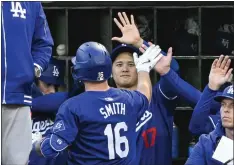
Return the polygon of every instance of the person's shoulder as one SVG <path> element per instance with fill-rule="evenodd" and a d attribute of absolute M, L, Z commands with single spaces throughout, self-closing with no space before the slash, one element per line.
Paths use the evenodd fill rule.
<path fill-rule="evenodd" d="M 208 134 L 202 134 L 199 138 L 199 142 L 202 146 L 206 147 L 207 145 L 207 147 L 211 145 L 213 142 L 213 137 L 214 131 L 213 131 Z"/>

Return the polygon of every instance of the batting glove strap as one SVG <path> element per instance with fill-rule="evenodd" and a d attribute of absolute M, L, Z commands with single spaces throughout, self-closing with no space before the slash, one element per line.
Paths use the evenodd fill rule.
<path fill-rule="evenodd" d="M 59 154 L 59 152 L 58 152 L 53 149 L 52 148 L 50 144 L 50 138 L 46 138 L 41 142 L 40 149 L 41 147 L 41 152 L 44 157 L 50 158 L 54 158 L 58 156 Z"/>

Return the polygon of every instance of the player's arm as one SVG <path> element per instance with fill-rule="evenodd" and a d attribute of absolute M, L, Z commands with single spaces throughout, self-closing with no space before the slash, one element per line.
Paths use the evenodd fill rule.
<path fill-rule="evenodd" d="M 64 102 L 68 99 L 68 92 L 57 92 L 55 93 L 49 94 L 41 96 L 34 98 L 33 98 L 32 102 L 32 106 L 31 111 L 34 112 L 54 113 L 58 113 L 57 112 L 59 108 L 62 104 Z"/>
<path fill-rule="evenodd" d="M 213 99 L 217 92 L 211 89 L 207 86 L 204 89 L 200 99 L 196 105 L 193 111 L 189 126 L 189 131 L 194 134 L 199 135 L 204 133 L 208 133 L 212 131 L 215 127 L 216 124 L 215 123 L 212 118 L 210 120 L 209 117 L 210 113 L 211 115 L 211 110 Z"/>
<path fill-rule="evenodd" d="M 186 102 L 190 104 L 190 106 L 194 107 L 200 98 L 201 96 L 201 92 L 192 86 L 192 85 L 185 81 L 181 78 L 179 76 L 174 70 L 170 69 L 169 71 L 164 74 L 161 74 L 161 77 L 159 83 L 160 83 L 159 88 L 160 92 L 166 99 L 171 100 L 176 99 L 174 98 L 179 97 L 181 98 Z"/>
<path fill-rule="evenodd" d="M 204 90 L 201 98 L 195 108 L 193 112 L 189 127 L 189 130 L 193 133 L 202 133 L 202 131 L 212 131 L 210 130 L 205 130 L 203 129 L 207 127 L 210 128 L 206 125 L 214 124 L 213 119 L 209 117 L 211 114 L 211 110 L 214 96 L 215 96 L 222 85 L 227 82 L 232 75 L 231 76 L 232 69 L 229 69 L 231 61 L 228 56 L 224 57 L 222 54 L 219 58 L 220 59 L 215 59 L 211 67 L 210 73 L 209 76 L 209 82 L 205 89 Z M 211 120 L 211 122 L 208 121 Z"/>
<path fill-rule="evenodd" d="M 201 135 L 199 139 L 199 141 L 195 146 L 191 154 L 187 160 L 185 164 L 186 165 L 206 165 L 206 161 L 205 159 L 206 155 L 205 148 L 203 148 L 208 146 L 205 146 L 205 144 L 207 140 L 207 135 Z"/>
<path fill-rule="evenodd" d="M 201 92 L 185 81 L 179 77 L 179 75 L 172 69 L 171 68 L 172 57 L 173 51 L 172 53 L 172 48 L 169 48 L 167 54 L 167 56 L 163 56 L 155 66 L 154 69 L 157 73 L 159 73 L 161 77 L 159 83 L 159 90 L 161 94 L 162 94 L 164 98 L 170 101 L 176 99 L 177 97 L 178 96 L 185 100 L 186 102 L 190 103 L 191 106 L 195 106 L 199 99 L 201 94 Z"/>
<path fill-rule="evenodd" d="M 138 56 L 135 52 L 133 55 L 134 59 L 134 63 L 135 63 L 138 75 L 138 78 L 137 91 L 141 92 L 142 94 L 146 96 L 149 101 L 150 102 L 152 94 L 152 86 L 149 73 L 152 68 L 154 67 L 158 60 L 162 57 L 161 52 L 161 50 L 159 46 L 151 45 L 143 54 L 142 56 L 138 58 Z"/>
<path fill-rule="evenodd" d="M 62 104 L 56 116 L 55 122 L 52 128 L 51 129 L 51 134 L 47 136 L 40 141 L 38 141 L 33 144 L 33 148 L 39 153 L 45 157 L 52 158 L 57 157 L 61 151 L 62 151 L 68 147 L 74 141 L 76 137 L 78 132 L 78 128 L 77 123 L 79 123 L 79 121 L 78 117 L 75 112 L 71 109 L 70 108 L 70 102 L 66 101 L 66 102 Z"/>
<path fill-rule="evenodd" d="M 42 71 L 46 69 L 48 66 L 49 61 L 51 57 L 52 51 L 52 46 L 54 45 L 48 25 L 45 14 L 43 10 L 43 8 L 40 2 L 35 2 L 34 4 L 36 16 L 35 24 L 34 33 L 32 41 L 32 48 L 31 50 L 35 67 L 36 67 Z"/>

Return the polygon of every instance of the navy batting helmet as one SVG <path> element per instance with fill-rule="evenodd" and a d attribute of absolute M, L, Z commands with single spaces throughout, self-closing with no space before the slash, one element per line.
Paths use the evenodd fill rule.
<path fill-rule="evenodd" d="M 101 44 L 96 42 L 88 42 L 84 43 L 77 49 L 75 61 L 74 62 L 73 73 L 72 73 L 74 81 L 91 81 L 98 82 L 106 80 L 111 76 L 112 68 L 112 62 L 109 53 L 105 47 Z"/>

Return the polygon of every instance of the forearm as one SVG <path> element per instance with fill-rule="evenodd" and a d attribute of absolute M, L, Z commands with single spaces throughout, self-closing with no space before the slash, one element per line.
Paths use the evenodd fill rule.
<path fill-rule="evenodd" d="M 64 101 L 68 99 L 68 93 L 66 92 L 56 92 L 56 93 L 45 95 L 35 98 L 33 98 L 32 102 L 32 106 L 31 111 L 34 112 L 54 113 L 58 113 L 57 112 L 60 106 Z"/>
<path fill-rule="evenodd" d="M 196 105 L 193 112 L 192 117 L 190 121 L 189 128 L 190 132 L 194 133 L 195 134 L 202 132 L 205 132 L 203 131 L 206 126 L 208 120 L 209 122 L 208 118 L 211 113 L 212 103 L 213 99 L 217 92 L 210 89 L 208 88 L 210 87 L 206 86 L 202 94 L 200 99 Z"/>
<path fill-rule="evenodd" d="M 152 94 L 152 86 L 149 74 L 148 72 L 147 72 L 142 71 L 138 72 L 138 78 L 137 91 L 138 91 L 146 96 L 149 101 L 150 102 Z"/>
<path fill-rule="evenodd" d="M 177 73 L 175 73 L 173 69 L 169 69 L 171 70 L 166 74 L 162 76 L 160 81 L 164 82 L 160 84 L 161 89 L 166 95 L 171 96 L 176 96 L 176 95 L 182 98 L 192 106 L 195 106 L 200 98 L 201 96 L 201 92 L 185 81 L 179 77 Z"/>

